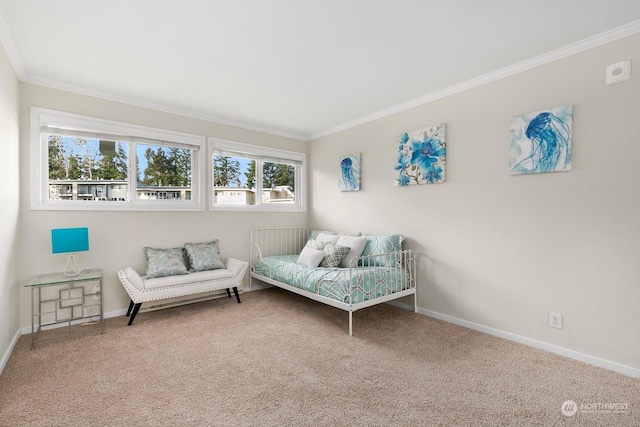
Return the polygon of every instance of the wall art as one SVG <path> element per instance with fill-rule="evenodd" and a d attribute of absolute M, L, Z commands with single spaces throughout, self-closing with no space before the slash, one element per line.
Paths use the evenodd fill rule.
<path fill-rule="evenodd" d="M 349 154 L 340 158 L 340 173 L 338 183 L 339 191 L 360 191 L 361 163 L 361 158 L 360 154 Z"/>
<path fill-rule="evenodd" d="M 439 183 L 445 182 L 446 162 L 446 122 L 435 126 L 401 134 L 397 142 L 397 159 L 395 167 L 396 175 L 394 182 L 395 186 L 402 186 Z"/>
<path fill-rule="evenodd" d="M 512 175 L 542 173 L 564 171 L 570 171 L 572 166 L 572 105 L 567 105 L 512 117 L 510 123 L 510 136 L 509 173 Z"/>

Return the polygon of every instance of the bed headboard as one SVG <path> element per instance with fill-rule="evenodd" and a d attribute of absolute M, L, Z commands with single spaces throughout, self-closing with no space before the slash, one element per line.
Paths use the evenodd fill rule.
<path fill-rule="evenodd" d="M 251 262 L 262 257 L 299 254 L 309 238 L 309 229 L 306 227 L 260 227 L 258 228 L 252 228 L 250 232 L 251 254 Z"/>

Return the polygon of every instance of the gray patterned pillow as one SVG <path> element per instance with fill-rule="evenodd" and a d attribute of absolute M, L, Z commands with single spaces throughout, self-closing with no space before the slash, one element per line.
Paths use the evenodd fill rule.
<path fill-rule="evenodd" d="M 320 267 L 327 268 L 335 268 L 339 266 L 342 260 L 350 250 L 350 248 L 345 246 L 340 246 L 336 244 L 330 243 L 326 243 L 324 247 L 325 256 L 320 264 Z"/>
<path fill-rule="evenodd" d="M 184 253 L 183 248 L 160 249 L 148 247 L 144 247 L 144 251 L 146 256 L 146 272 L 144 278 L 149 279 L 157 277 L 186 274 L 188 273 L 184 260 Z"/>
<path fill-rule="evenodd" d="M 185 249 L 190 267 L 189 272 L 195 272 L 209 270 L 220 269 L 225 268 L 225 265 L 221 259 L 219 247 L 219 240 L 217 238 L 211 242 L 203 243 L 185 243 Z"/>

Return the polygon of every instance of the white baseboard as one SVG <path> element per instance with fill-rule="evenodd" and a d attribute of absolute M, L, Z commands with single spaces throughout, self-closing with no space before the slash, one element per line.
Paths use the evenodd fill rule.
<path fill-rule="evenodd" d="M 0 375 L 1 375 L 12 353 L 12 352 L 16 345 L 21 335 L 20 330 L 18 330 L 14 336 L 10 344 L 0 360 Z"/>
<path fill-rule="evenodd" d="M 275 286 L 261 282 L 259 284 L 257 283 L 252 284 L 249 288 L 245 288 L 245 292 L 248 292 L 261 290 L 271 288 Z"/>
<path fill-rule="evenodd" d="M 418 313 L 450 323 L 495 336 L 560 355 L 569 358 L 636 378 L 640 378 L 640 369 L 627 366 L 554 345 L 532 339 L 508 332 L 492 328 L 479 324 L 429 310 L 418 308 Z M 389 304 L 405 309 L 413 311 L 413 305 L 394 302 L 390 302 Z"/>
<path fill-rule="evenodd" d="M 105 319 L 113 317 L 122 316 L 126 315 L 127 309 L 120 309 L 122 310 L 117 310 L 103 313 Z M 60 323 L 58 324 L 54 324 L 43 326 L 43 330 L 54 329 L 68 326 L 67 323 Z M 19 331 L 19 335 L 26 335 L 31 333 L 31 325 L 23 328 Z M 75 321 L 72 321 L 72 324 L 78 324 L 86 322 L 90 320 L 90 318 L 86 318 L 84 319 L 79 319 Z M 97 317 L 96 315 L 92 317 Z"/>
<path fill-rule="evenodd" d="M 218 295 L 210 295 L 205 297 L 185 299 L 173 299 L 166 303 L 162 303 L 153 305 L 153 303 L 147 303 L 148 305 L 143 304 L 139 313 L 142 313 L 166 308 L 175 307 L 187 304 L 195 303 L 228 296 L 225 294 L 220 294 Z M 127 312 L 127 309 L 122 309 L 103 313 L 105 319 L 120 316 L 125 316 Z M 43 330 L 59 328 L 69 326 L 64 321 L 63 323 L 47 325 L 43 327 Z M 20 335 L 31 334 L 31 326 L 24 327 L 19 331 Z M 72 321 L 72 324 L 78 324 L 86 322 L 90 319 L 88 318 Z"/>

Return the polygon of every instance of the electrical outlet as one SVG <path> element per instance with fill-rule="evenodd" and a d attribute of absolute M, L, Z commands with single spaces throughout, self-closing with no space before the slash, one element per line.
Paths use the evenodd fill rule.
<path fill-rule="evenodd" d="M 549 312 L 549 326 L 560 329 L 564 328 L 563 327 L 563 321 L 562 314 L 553 312 Z"/>

